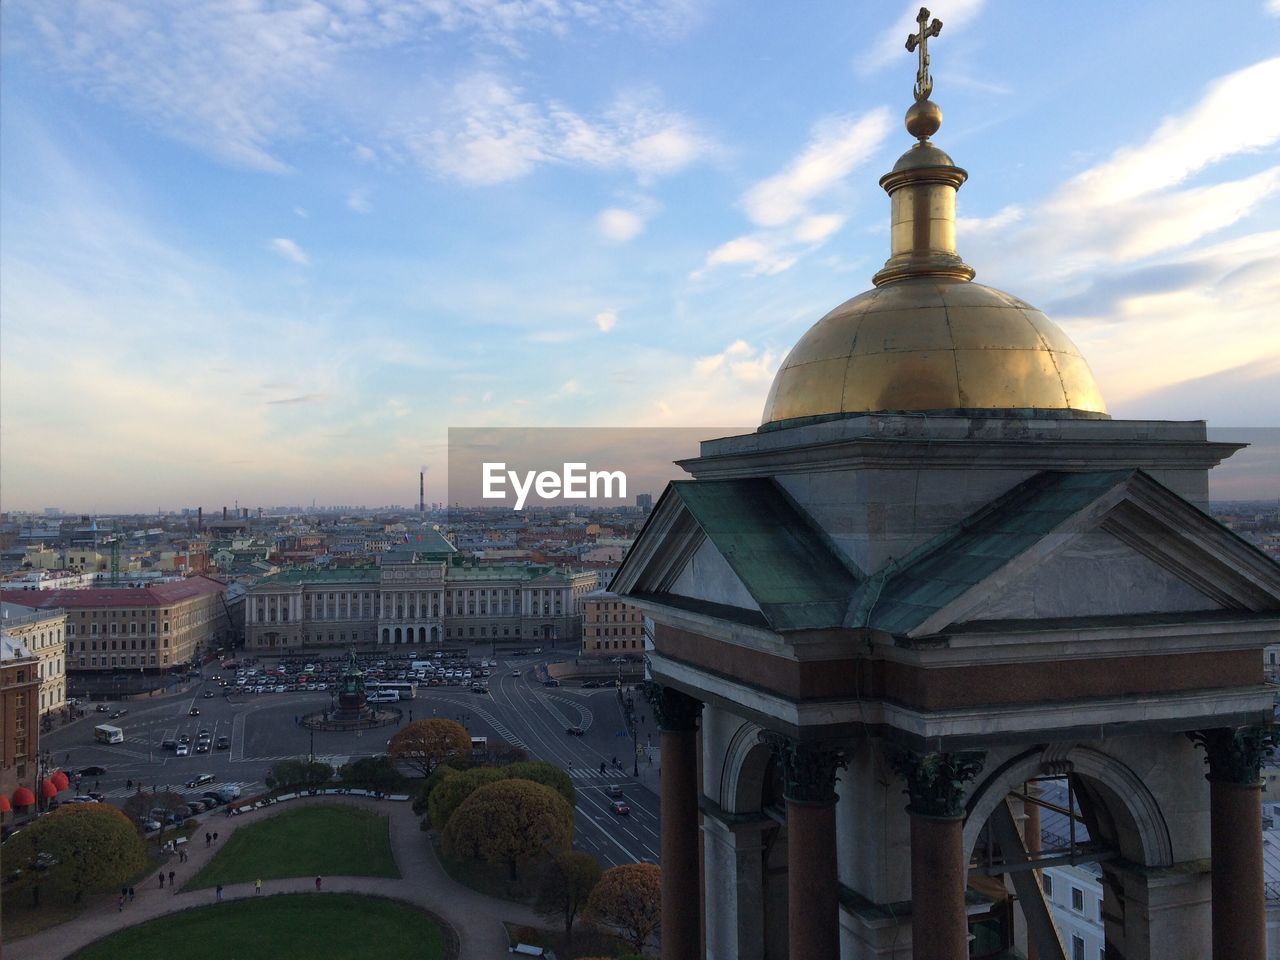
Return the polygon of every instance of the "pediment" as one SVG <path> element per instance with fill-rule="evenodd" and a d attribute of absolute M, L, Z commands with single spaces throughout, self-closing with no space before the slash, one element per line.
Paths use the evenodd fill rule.
<path fill-rule="evenodd" d="M 1280 612 L 1280 565 L 1140 470 L 1087 473 L 1044 472 L 1036 475 L 954 528 L 872 577 L 855 598 L 845 625 L 871 627 L 902 636 L 921 637 L 945 632 L 951 626 L 973 622 L 1053 620 L 1222 611 Z"/>
<path fill-rule="evenodd" d="M 673 579 L 667 592 L 675 596 L 758 612 L 760 607 L 744 584 L 710 540 L 703 538 L 701 543 L 688 558 L 684 566 Z"/>
<path fill-rule="evenodd" d="M 1224 604 L 1107 532 L 1096 530 L 1065 536 L 1056 550 L 1042 561 L 1003 582 L 991 584 L 991 590 L 964 615 L 964 621 L 1023 620 L 1197 612 L 1223 609 Z"/>

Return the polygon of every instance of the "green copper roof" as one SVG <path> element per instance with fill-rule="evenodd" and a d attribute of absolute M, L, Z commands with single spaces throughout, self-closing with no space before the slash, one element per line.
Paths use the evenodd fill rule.
<path fill-rule="evenodd" d="M 263 580 L 261 584 L 329 583 L 378 583 L 381 573 L 376 567 L 342 568 L 333 569 L 307 568 L 286 570 Z"/>
<path fill-rule="evenodd" d="M 771 478 L 734 480 L 675 481 L 670 487 L 758 604 L 771 629 L 779 631 L 839 627 L 858 579 L 839 553 Z"/>
<path fill-rule="evenodd" d="M 1044 472 L 1036 474 L 956 526 L 939 535 L 869 579 L 859 591 L 850 626 L 864 626 L 904 635 L 1041 540 L 1044 536 L 1109 491 L 1134 475 L 1134 470 L 1092 472 Z"/>

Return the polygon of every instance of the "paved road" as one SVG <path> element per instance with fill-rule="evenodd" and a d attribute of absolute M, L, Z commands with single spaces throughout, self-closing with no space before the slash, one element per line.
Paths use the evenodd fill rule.
<path fill-rule="evenodd" d="M 409 805 L 343 797 L 305 798 L 269 807 L 232 819 L 213 817 L 222 839 L 247 825 L 292 809 L 295 804 L 342 803 L 374 809 L 390 816 L 392 846 L 402 878 L 324 877 L 324 891 L 376 894 L 413 903 L 430 910 L 451 925 L 460 939 L 460 960 L 489 960 L 506 955 L 508 940 L 502 921 L 524 924 L 543 924 L 527 907 L 485 896 L 453 882 L 440 866 Z M 155 874 L 138 884 L 136 900 L 118 912 L 114 894 L 97 895 L 79 918 L 35 935 L 5 944 L 5 951 L 26 960 L 61 960 L 92 942 L 121 929 L 169 913 L 215 902 L 214 890 L 187 891 L 180 885 L 192 876 L 217 852 L 193 843 L 188 864 L 165 864 L 179 871 L 179 892 L 159 888 Z M 313 877 L 263 881 L 264 894 L 315 892 Z M 226 900 L 254 896 L 252 883 L 228 885 L 223 892 Z"/>
<path fill-rule="evenodd" d="M 54 763 L 71 772 L 94 764 L 108 769 L 104 776 L 84 778 L 80 790 L 101 789 L 111 802 L 122 803 L 131 791 L 127 781 L 185 792 L 185 783 L 204 772 L 213 773 L 218 784 L 237 783 L 246 794 L 260 792 L 273 762 L 314 753 L 337 766 L 352 757 L 382 753 L 396 726 L 346 733 L 312 733 L 296 725 L 296 717 L 329 705 L 328 692 L 225 696 L 212 679 L 183 694 L 126 704 L 129 714 L 117 720 L 91 710 L 85 718 L 45 736 L 42 745 L 49 749 Z M 618 735 L 625 725 L 614 689 L 586 690 L 575 686 L 545 687 L 532 680 L 533 657 L 503 659 L 490 681 L 490 694 L 476 694 L 464 687 L 420 687 L 417 700 L 400 702 L 406 721 L 435 715 L 461 719 L 473 735 L 505 740 L 569 771 L 577 786 L 576 846 L 594 854 L 606 866 L 659 858 L 657 779 L 658 764 L 641 760 L 641 779 L 632 779 L 631 740 Z M 200 730 L 231 738 L 230 750 L 180 757 L 160 748 L 163 740 L 187 734 L 194 740 Z M 110 746 L 93 743 L 93 726 L 104 721 L 122 726 L 126 742 Z M 620 784 L 632 813 L 625 817 L 612 813 L 606 788 Z M 657 741 L 656 729 L 648 716 L 641 729 L 641 744 Z M 584 728 L 583 737 L 569 736 L 564 730 L 572 725 Z M 188 716 L 194 706 L 200 716 Z M 617 756 L 621 769 L 610 763 Z"/>

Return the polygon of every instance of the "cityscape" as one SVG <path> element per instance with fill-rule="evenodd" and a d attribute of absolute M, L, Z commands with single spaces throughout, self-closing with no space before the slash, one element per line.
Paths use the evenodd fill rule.
<path fill-rule="evenodd" d="M 460 960 L 1280 960 L 1280 331 L 1273 318 L 1280 287 L 1280 114 L 1257 107 L 1280 80 L 1277 0 L 1043 9 L 960 0 L 947 7 L 461 0 L 216 0 L 210 4 L 61 0 L 0 7 L 0 892 L 2 949 L 30 960 L 345 958 Z"/>

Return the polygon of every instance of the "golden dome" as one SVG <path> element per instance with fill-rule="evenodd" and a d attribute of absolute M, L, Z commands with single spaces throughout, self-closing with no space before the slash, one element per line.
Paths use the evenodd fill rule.
<path fill-rule="evenodd" d="M 793 348 L 776 376 L 764 408 L 763 423 L 881 411 L 1034 411 L 1056 416 L 1106 416 L 1106 407 L 1086 362 L 1070 339 L 1039 310 L 1011 295 L 980 284 L 944 276 L 923 276 L 887 282 L 838 306 L 812 327 Z"/>
<path fill-rule="evenodd" d="M 928 139 L 941 126 L 942 112 L 928 97 L 932 87 L 923 43 L 942 28 L 939 21 L 928 24 L 928 10 L 920 11 L 921 32 L 908 40 L 907 48 L 921 50 L 915 104 L 907 111 L 906 127 L 918 140 L 879 182 L 891 198 L 891 256 L 873 279 L 875 288 L 838 306 L 811 328 L 793 348 L 776 375 L 765 406 L 762 424 L 880 412 L 977 412 L 1087 418 L 1107 417 L 1105 405 L 1087 364 L 1071 340 L 1039 310 L 1009 294 L 972 282 L 974 272 L 955 249 L 955 197 L 968 175 Z"/>

